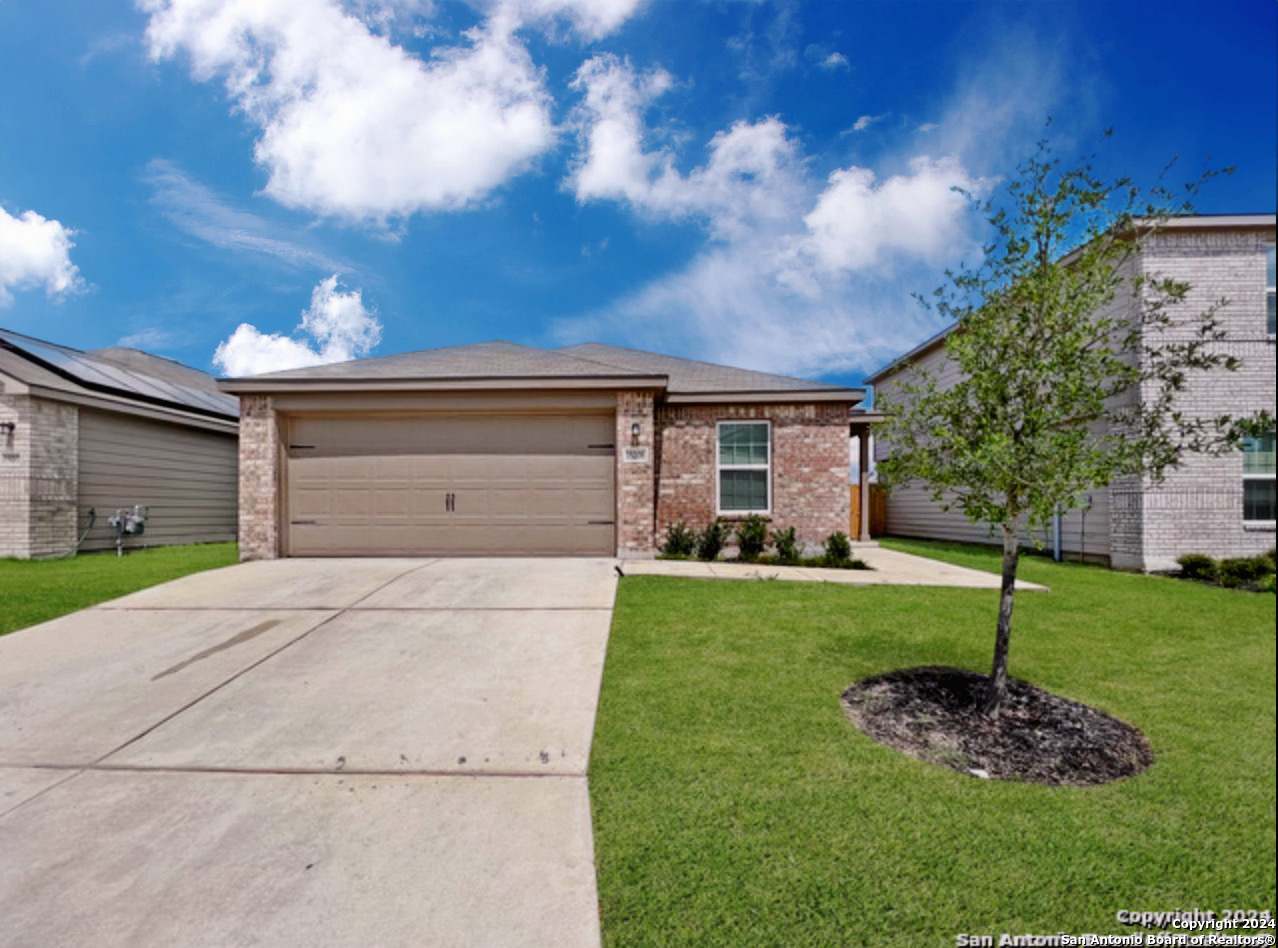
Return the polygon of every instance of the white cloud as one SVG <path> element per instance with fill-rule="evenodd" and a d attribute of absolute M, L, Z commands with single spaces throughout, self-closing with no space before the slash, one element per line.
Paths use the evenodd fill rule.
<path fill-rule="evenodd" d="M 185 55 L 198 82 L 221 77 L 236 107 L 261 129 L 254 156 L 269 175 L 264 192 L 284 205 L 347 220 L 382 222 L 423 210 L 456 209 L 475 202 L 524 169 L 556 141 L 542 76 L 513 32 L 521 25 L 514 10 L 498 5 L 484 23 L 466 32 L 459 45 L 435 47 L 429 60 L 418 59 L 332 0 L 137 0 L 150 17 L 147 35 L 153 59 Z"/>
<path fill-rule="evenodd" d="M 959 75 L 939 121 L 922 125 L 919 130 L 929 133 L 929 146 L 937 153 L 962 155 L 967 165 L 985 173 L 1014 166 L 1042 134 L 1046 118 L 1064 111 L 1069 128 L 1093 128 L 1098 84 L 1066 81 L 1067 64 L 1075 64 L 1088 54 L 1071 48 L 1069 37 L 1064 34 L 1041 38 L 1028 28 L 1018 27 L 1004 30 L 989 42 L 980 44 L 982 55 L 961 63 Z M 1063 146 L 1068 140 L 1067 129 L 1057 122 L 1053 127 L 1054 145 Z"/>
<path fill-rule="evenodd" d="M 850 63 L 846 56 L 821 44 L 810 44 L 805 48 L 804 53 L 805 58 L 820 69 L 827 72 L 834 72 L 840 69 L 850 69 Z"/>
<path fill-rule="evenodd" d="M 853 131 L 859 132 L 867 130 L 874 124 L 880 121 L 886 117 L 887 113 L 877 115 L 871 115 L 867 114 L 859 116 L 852 128 Z"/>
<path fill-rule="evenodd" d="M 235 251 L 257 254 L 276 259 L 291 267 L 314 267 L 324 270 L 346 270 L 345 266 L 309 244 L 306 238 L 287 234 L 280 228 L 253 214 L 231 206 L 210 189 L 191 178 L 169 161 L 154 159 L 148 163 L 144 179 L 154 190 L 152 200 L 172 223 L 187 233 L 218 247 Z"/>
<path fill-rule="evenodd" d="M 856 270 L 881 265 L 889 254 L 898 254 L 935 266 L 942 265 L 971 245 L 967 199 L 952 190 L 954 186 L 982 192 L 987 183 L 973 179 L 956 157 L 936 159 L 921 155 L 910 161 L 910 175 L 895 175 L 879 183 L 870 169 L 851 167 L 834 171 L 829 178 L 829 185 L 804 220 L 809 232 L 799 249 L 825 271 Z"/>
<path fill-rule="evenodd" d="M 173 340 L 174 336 L 171 332 L 154 327 L 149 327 L 124 336 L 117 340 L 116 345 L 123 347 L 143 349 L 155 349 L 165 346 Z"/>
<path fill-rule="evenodd" d="M 303 312 L 302 321 L 294 331 L 309 335 L 309 340 L 261 332 L 248 323 L 241 324 L 229 338 L 218 345 L 212 361 L 228 376 L 241 376 L 346 361 L 367 355 L 380 340 L 382 327 L 375 314 L 364 306 L 361 291 L 342 292 L 337 289 L 338 278 L 335 274 L 314 287 L 310 308 Z"/>
<path fill-rule="evenodd" d="M 926 314 L 891 284 L 821 277 L 812 293 L 796 292 L 776 278 L 774 241 L 741 241 L 705 250 L 682 270 L 655 281 L 629 297 L 585 318 L 560 321 L 553 333 L 564 344 L 591 339 L 612 340 L 656 351 L 673 352 L 734 366 L 808 377 L 839 371 L 853 371 L 883 363 L 934 331 Z"/>
<path fill-rule="evenodd" d="M 834 170 L 825 182 L 813 178 L 787 126 L 776 117 L 735 124 L 710 139 L 705 164 L 680 174 L 672 149 L 644 146 L 650 135 L 642 117 L 653 100 L 675 84 L 664 71 L 636 72 L 629 62 L 605 55 L 590 60 L 580 68 L 574 87 L 585 94 L 575 116 L 580 147 L 567 182 L 580 201 L 611 200 L 627 204 L 644 216 L 697 222 L 712 240 L 688 265 L 588 318 L 561 322 L 555 333 L 567 342 L 593 335 L 666 350 L 675 348 L 713 360 L 765 370 L 812 374 L 868 367 L 908 347 L 937 328 L 897 281 L 907 277 L 936 282 L 940 268 L 976 246 L 968 201 L 951 190 L 954 185 L 980 192 L 988 183 L 969 172 L 960 157 L 919 155 L 901 162 L 905 169 L 882 179 L 870 168 L 850 166 Z"/>
<path fill-rule="evenodd" d="M 584 91 L 584 100 L 575 113 L 581 150 L 571 167 L 568 183 L 579 201 L 606 199 L 623 201 L 647 216 L 673 218 L 696 217 L 706 222 L 715 237 L 726 238 L 751 232 L 774 221 L 793 217 L 794 202 L 802 197 L 802 174 L 794 142 L 787 135 L 786 125 L 774 116 L 752 123 L 741 121 L 711 138 L 708 162 L 683 176 L 675 167 L 675 155 L 669 149 L 644 150 L 645 131 L 642 114 L 652 100 L 670 88 L 673 80 L 661 69 L 638 75 L 628 61 L 608 54 L 587 60 L 578 71 L 572 87 Z"/>
<path fill-rule="evenodd" d="M 71 238 L 76 232 L 55 220 L 49 220 L 29 209 L 16 218 L 0 206 L 0 306 L 9 306 L 13 300 L 12 291 L 42 287 L 48 296 L 59 299 L 84 287 L 77 268 L 71 261 L 70 251 L 74 244 Z"/>
<path fill-rule="evenodd" d="M 567 19 L 577 33 L 590 40 L 599 39 L 615 31 L 641 7 L 646 0 L 500 0 L 498 6 L 508 11 L 521 21 L 542 22 L 562 18 Z"/>

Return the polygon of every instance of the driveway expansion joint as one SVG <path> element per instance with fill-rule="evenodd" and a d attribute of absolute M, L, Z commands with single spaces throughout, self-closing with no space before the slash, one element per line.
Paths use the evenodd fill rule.
<path fill-rule="evenodd" d="M 78 763 L 72 764 L 20 762 L 0 762 L 0 769 L 23 769 L 68 772 L 70 776 L 85 772 L 128 773 L 148 774 L 159 773 L 210 775 L 288 776 L 361 777 L 476 778 L 521 779 L 558 779 L 585 780 L 589 775 L 583 771 L 564 771 L 542 772 L 511 770 L 475 770 L 471 771 L 424 769 L 385 770 L 377 769 L 263 768 L 241 767 L 187 766 L 174 765 L 162 766 L 98 763 Z"/>

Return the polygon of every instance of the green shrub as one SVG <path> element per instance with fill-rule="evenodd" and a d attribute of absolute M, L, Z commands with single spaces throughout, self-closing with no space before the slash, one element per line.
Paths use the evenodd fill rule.
<path fill-rule="evenodd" d="M 743 518 L 735 524 L 734 533 L 738 546 L 740 559 L 744 562 L 755 562 L 763 552 L 767 538 L 767 523 L 762 516 L 754 513 Z"/>
<path fill-rule="evenodd" d="M 1212 557 L 1197 553 L 1189 553 L 1178 557 L 1177 562 L 1181 568 L 1181 577 L 1188 579 L 1215 582 L 1218 577 L 1218 567 L 1216 562 Z"/>
<path fill-rule="evenodd" d="M 712 561 L 718 557 L 726 541 L 726 531 L 720 520 L 714 520 L 709 523 L 697 534 L 696 541 L 695 555 L 699 560 Z"/>
<path fill-rule="evenodd" d="M 1262 592 L 1275 593 L 1276 589 L 1276 580 L 1278 580 L 1278 576 L 1271 572 L 1260 581 L 1260 588 Z"/>
<path fill-rule="evenodd" d="M 1261 564 L 1261 558 L 1239 557 L 1221 559 L 1218 565 L 1218 580 L 1220 585 L 1230 589 L 1259 580 L 1264 574 L 1264 568 Z"/>
<path fill-rule="evenodd" d="M 795 528 L 791 526 L 781 531 L 773 531 L 770 537 L 776 551 L 776 562 L 781 565 L 797 565 L 800 561 L 800 553 L 796 536 Z"/>
<path fill-rule="evenodd" d="M 688 557 L 694 553 L 697 542 L 697 534 L 686 526 L 686 522 L 681 521 L 668 525 L 666 529 L 666 537 L 661 549 L 663 555 L 675 557 Z"/>
<path fill-rule="evenodd" d="M 825 543 L 825 555 L 826 565 L 834 567 L 846 567 L 852 559 L 851 543 L 847 535 L 840 531 L 836 531 L 827 537 Z"/>
<path fill-rule="evenodd" d="M 1275 554 L 1275 550 L 1272 549 L 1254 558 L 1260 570 L 1260 576 L 1276 573 Z"/>

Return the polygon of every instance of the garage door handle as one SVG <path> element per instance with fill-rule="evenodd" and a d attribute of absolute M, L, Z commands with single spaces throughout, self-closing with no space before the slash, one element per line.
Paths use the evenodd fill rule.
<path fill-rule="evenodd" d="M 616 520 L 590 520 L 592 521 L 587 521 L 587 525 L 614 525 Z"/>
<path fill-rule="evenodd" d="M 615 449 L 615 443 L 610 442 L 608 443 L 595 443 L 586 445 L 588 449 Z"/>
<path fill-rule="evenodd" d="M 455 493 L 446 493 L 445 498 L 445 507 L 446 511 L 451 512 L 455 510 Z"/>
<path fill-rule="evenodd" d="M 317 520 L 291 520 L 289 525 L 317 525 Z"/>

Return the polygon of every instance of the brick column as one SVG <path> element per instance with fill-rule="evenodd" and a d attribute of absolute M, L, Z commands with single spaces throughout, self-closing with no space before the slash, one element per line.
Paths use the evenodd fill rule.
<path fill-rule="evenodd" d="M 655 511 L 655 481 L 654 401 L 652 392 L 625 391 L 617 393 L 616 428 L 616 529 L 617 557 L 622 558 L 649 558 L 655 555 L 654 525 Z M 640 425 L 637 440 L 631 432 L 634 424 Z M 634 459 L 634 455 L 645 453 L 643 460 Z M 627 460 L 627 449 L 631 449 L 632 458 Z"/>
<path fill-rule="evenodd" d="M 277 418 L 270 395 L 243 395 L 240 399 L 239 456 L 239 552 L 241 560 L 273 559 L 281 556 L 279 527 L 280 509 L 280 456 Z"/>

